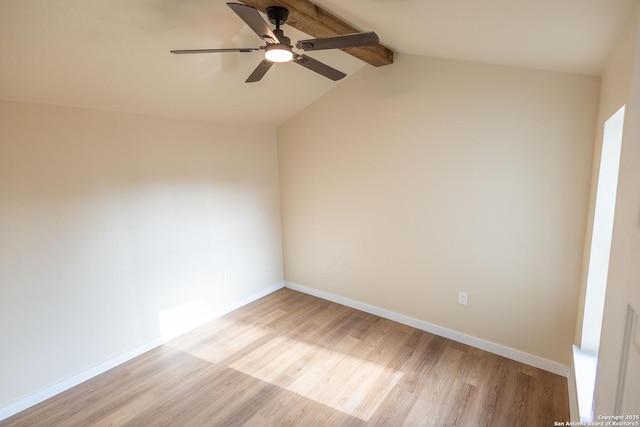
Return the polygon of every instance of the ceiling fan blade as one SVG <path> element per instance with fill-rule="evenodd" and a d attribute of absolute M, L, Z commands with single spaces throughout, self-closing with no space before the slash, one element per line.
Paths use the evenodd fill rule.
<path fill-rule="evenodd" d="M 195 49 L 173 50 L 169 51 L 174 54 L 189 54 L 208 53 L 212 53 L 235 52 L 250 52 L 260 50 L 260 48 L 225 48 L 221 49 Z"/>
<path fill-rule="evenodd" d="M 245 82 L 247 83 L 256 82 L 260 81 L 262 78 L 271 67 L 274 63 L 265 59 L 263 59 L 259 65 L 255 69 L 247 79 Z"/>
<path fill-rule="evenodd" d="M 296 47 L 305 51 L 321 50 L 328 49 L 337 49 L 376 45 L 379 43 L 379 38 L 375 32 L 368 32 L 366 33 L 357 33 L 332 37 L 303 40 L 297 42 Z"/>
<path fill-rule="evenodd" d="M 226 3 L 252 30 L 261 38 L 263 38 L 268 43 L 278 43 L 279 40 L 257 10 L 253 7 L 238 3 Z"/>
<path fill-rule="evenodd" d="M 329 66 L 306 55 L 302 55 L 294 54 L 293 62 L 318 73 L 332 80 L 336 81 L 344 78 L 346 74 Z"/>

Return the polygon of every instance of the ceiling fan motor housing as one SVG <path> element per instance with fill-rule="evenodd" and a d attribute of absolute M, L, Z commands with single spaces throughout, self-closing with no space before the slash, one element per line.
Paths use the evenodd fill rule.
<path fill-rule="evenodd" d="M 266 8 L 267 15 L 270 22 L 278 27 L 286 23 L 289 13 L 288 9 L 278 6 L 271 6 Z"/>

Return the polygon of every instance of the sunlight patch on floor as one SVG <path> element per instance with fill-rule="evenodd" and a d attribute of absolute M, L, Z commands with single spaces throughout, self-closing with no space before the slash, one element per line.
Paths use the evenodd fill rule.
<path fill-rule="evenodd" d="M 237 370 L 358 418 L 367 421 L 402 377 L 402 372 L 339 352 L 310 345 L 291 338 L 275 337 L 238 360 L 229 367 Z"/>
<path fill-rule="evenodd" d="M 214 324 L 205 326 L 188 334 L 173 340 L 166 345 L 170 347 L 184 352 L 208 362 L 215 363 L 220 363 L 225 359 L 241 351 L 270 333 L 270 331 L 253 325 L 240 323 L 222 318 L 219 318 Z"/>

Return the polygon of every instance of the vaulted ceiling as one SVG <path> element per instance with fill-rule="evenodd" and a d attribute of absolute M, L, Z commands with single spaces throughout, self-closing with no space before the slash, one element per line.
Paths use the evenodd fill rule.
<path fill-rule="evenodd" d="M 276 64 L 260 82 L 247 84 L 245 80 L 262 58 L 262 52 L 189 55 L 170 55 L 170 49 L 237 47 L 259 47 L 263 42 L 220 0 L 0 0 L 0 98 L 115 110 L 212 121 L 217 123 L 269 126 L 282 123 L 326 92 L 341 85 L 292 63 Z M 454 0 L 315 0 L 317 5 L 361 31 L 376 30 L 382 44 L 397 54 L 425 55 L 586 74 L 599 74 L 613 43 L 638 7 L 639 0 Z M 316 51 L 307 54 L 350 75 L 368 64 L 342 51 Z M 293 41 L 308 38 L 306 34 L 288 25 L 283 30 Z M 301 0 L 274 0 L 274 4 L 297 3 Z"/>

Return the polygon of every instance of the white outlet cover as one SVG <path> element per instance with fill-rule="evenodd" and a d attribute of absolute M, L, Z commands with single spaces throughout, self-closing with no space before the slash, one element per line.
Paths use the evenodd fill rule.
<path fill-rule="evenodd" d="M 459 292 L 459 298 L 458 300 L 459 304 L 466 305 L 468 304 L 468 294 L 465 292 Z"/>

